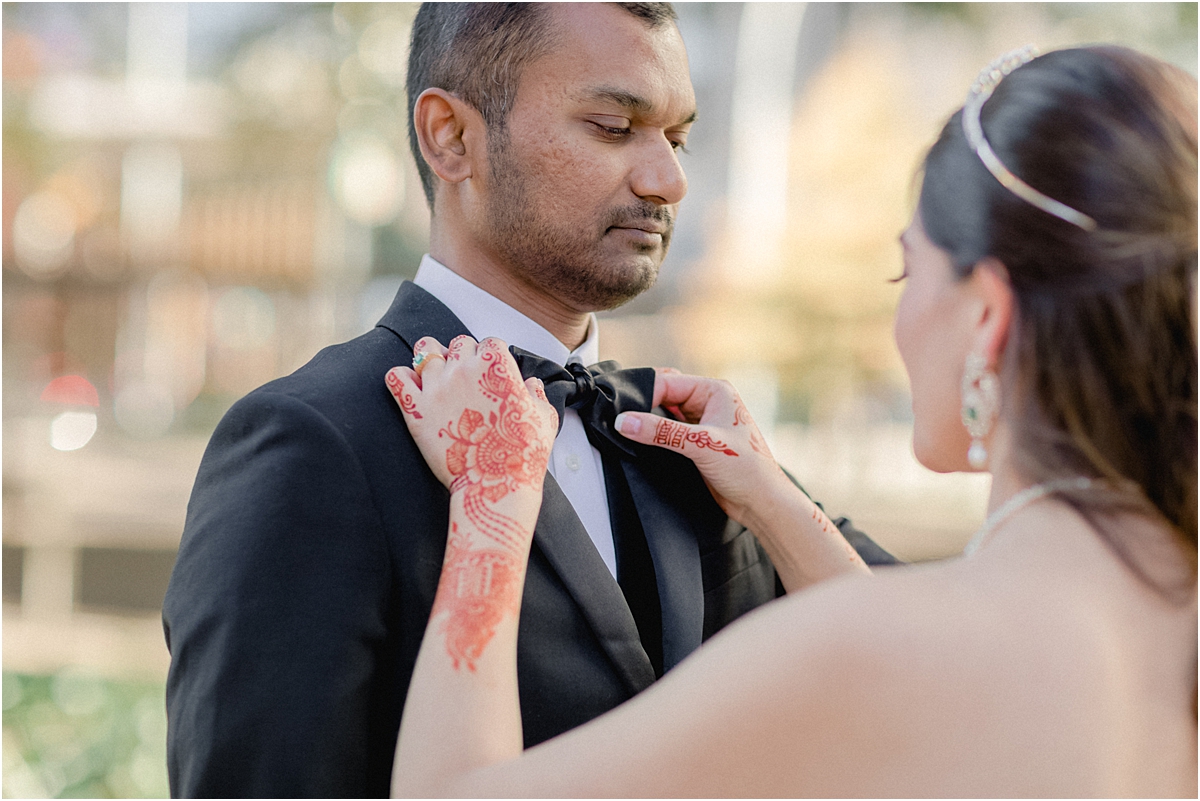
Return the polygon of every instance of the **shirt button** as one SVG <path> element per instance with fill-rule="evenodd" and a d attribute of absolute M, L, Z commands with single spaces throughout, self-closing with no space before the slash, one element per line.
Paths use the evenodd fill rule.
<path fill-rule="evenodd" d="M 572 453 L 566 457 L 566 465 L 570 471 L 577 471 L 581 468 L 582 464 L 580 457 L 576 454 Z"/>

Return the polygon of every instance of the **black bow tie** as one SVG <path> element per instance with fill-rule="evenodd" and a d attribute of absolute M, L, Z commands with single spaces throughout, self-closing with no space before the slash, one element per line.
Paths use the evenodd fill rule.
<path fill-rule="evenodd" d="M 627 411 L 651 411 L 655 377 L 654 368 L 620 369 L 616 361 L 607 361 L 588 367 L 575 363 L 563 366 L 511 345 L 511 351 L 524 378 L 537 377 L 544 383 L 547 397 L 558 413 L 560 431 L 566 407 L 575 409 L 579 414 L 590 442 L 599 449 L 614 447 L 627 457 L 637 456 L 632 444 L 615 431 L 612 423 L 619 413 Z"/>

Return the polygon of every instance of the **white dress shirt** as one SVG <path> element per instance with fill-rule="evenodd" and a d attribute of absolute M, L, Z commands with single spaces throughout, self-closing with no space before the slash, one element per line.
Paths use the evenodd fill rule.
<path fill-rule="evenodd" d="M 552 334 L 534 321 L 460 276 L 426 254 L 413 281 L 448 307 L 464 323 L 475 340 L 494 337 L 562 365 L 572 362 L 590 365 L 598 361 L 598 325 L 594 315 L 590 315 L 588 334 L 584 342 L 572 352 Z M 562 426 L 553 447 L 548 469 L 572 505 L 612 575 L 616 576 L 615 550 L 600 453 L 588 441 L 581 419 L 576 411 L 568 408 L 564 413 Z"/>

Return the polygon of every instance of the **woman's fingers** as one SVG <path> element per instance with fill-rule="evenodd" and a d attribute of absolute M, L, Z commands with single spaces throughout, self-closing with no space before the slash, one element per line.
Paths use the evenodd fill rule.
<path fill-rule="evenodd" d="M 542 409 L 545 416 L 544 418 L 552 428 L 553 433 L 552 437 L 557 434 L 559 420 L 557 411 L 549 401 L 545 392 L 545 386 L 542 380 L 535 377 L 530 377 L 524 381 L 525 386 L 532 396 L 542 405 Z"/>
<path fill-rule="evenodd" d="M 449 352 L 437 339 L 430 337 L 424 337 L 416 341 L 414 346 L 413 369 L 417 386 L 423 388 L 423 378 L 429 371 L 431 376 L 440 373 L 446 362 Z"/>
<path fill-rule="evenodd" d="M 698 377 L 684 375 L 674 371 L 670 368 L 656 368 L 655 384 L 652 401 L 654 406 L 678 406 L 692 395 L 699 383 L 706 380 Z"/>
<path fill-rule="evenodd" d="M 699 451 L 707 450 L 727 456 L 735 457 L 739 455 L 734 449 L 704 426 L 694 425 L 642 412 L 626 412 L 617 416 L 615 423 L 618 431 L 627 438 L 640 443 L 666 448 L 695 458 Z"/>
<path fill-rule="evenodd" d="M 737 406 L 740 402 L 736 390 L 728 381 L 682 374 L 665 369 L 657 370 L 653 399 L 654 405 L 668 409 L 678 418 L 691 423 L 702 423 L 721 426 L 734 424 Z"/>
<path fill-rule="evenodd" d="M 419 377 L 413 369 L 402 366 L 395 366 L 385 374 L 385 383 L 399 406 L 404 413 L 414 419 L 422 419 L 422 414 L 417 410 L 416 399 L 420 393 Z"/>
<path fill-rule="evenodd" d="M 527 388 L 533 396 L 546 403 L 549 402 L 545 392 L 545 386 L 542 380 L 535 377 L 530 377 L 524 381 Z"/>
<path fill-rule="evenodd" d="M 473 355 L 478 344 L 474 338 L 468 335 L 460 335 L 451 340 L 446 350 L 445 355 L 448 361 L 461 359 L 466 356 Z"/>

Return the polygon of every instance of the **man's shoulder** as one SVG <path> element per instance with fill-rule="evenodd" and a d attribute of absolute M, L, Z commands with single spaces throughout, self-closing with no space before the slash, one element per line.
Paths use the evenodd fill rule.
<path fill-rule="evenodd" d="M 306 402 L 315 403 L 368 392 L 374 396 L 383 386 L 385 372 L 397 364 L 406 363 L 407 347 L 393 332 L 381 327 L 377 327 L 349 341 L 323 348 L 306 363 L 290 374 L 273 380 L 252 391 L 247 397 L 266 394 L 287 395 Z"/>
<path fill-rule="evenodd" d="M 309 443 L 311 447 L 348 449 L 361 457 L 409 436 L 383 378 L 389 368 L 406 363 L 407 347 L 391 330 L 378 327 L 354 339 L 324 348 L 307 363 L 290 374 L 264 384 L 235 402 L 222 418 L 210 442 L 209 453 L 240 452 L 248 448 L 255 453 L 267 452 L 271 445 Z"/>

